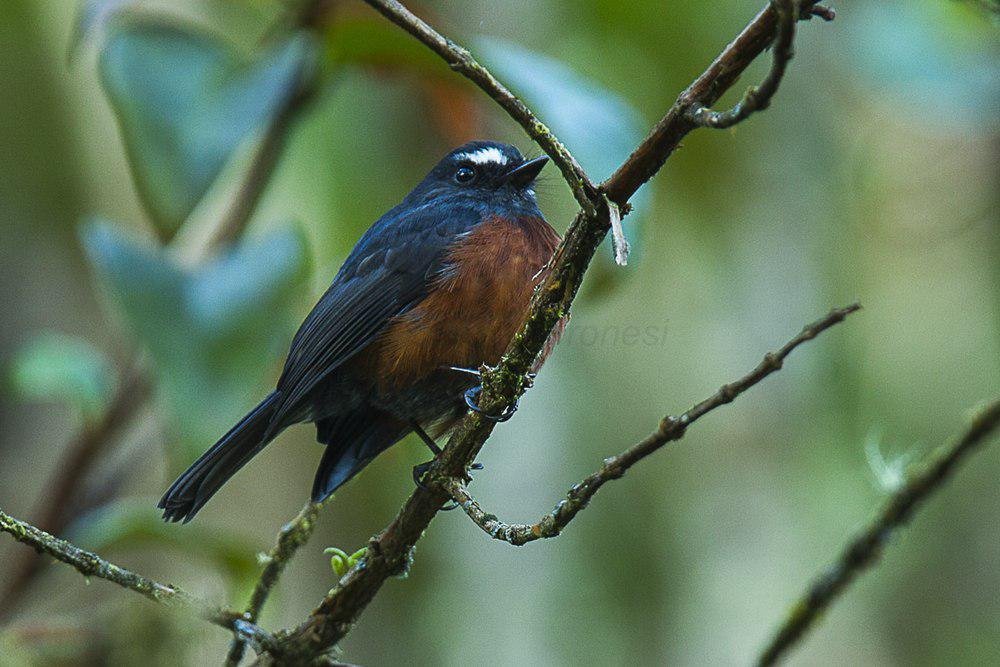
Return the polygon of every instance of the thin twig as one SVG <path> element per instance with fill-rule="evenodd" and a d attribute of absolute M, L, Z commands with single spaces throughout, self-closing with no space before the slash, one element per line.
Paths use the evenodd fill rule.
<path fill-rule="evenodd" d="M 983 446 L 1000 427 L 1000 400 L 995 400 L 977 413 L 964 433 L 909 476 L 904 485 L 896 491 L 874 521 L 845 547 L 835 563 L 814 580 L 807 591 L 799 598 L 758 660 L 759 665 L 775 665 L 791 647 L 795 645 L 856 578 L 865 570 L 875 565 L 884 547 L 897 530 L 907 523 L 921 503 L 942 487 L 962 461 Z"/>
<path fill-rule="evenodd" d="M 714 111 L 702 105 L 689 108 L 687 114 L 690 120 L 700 126 L 720 129 L 731 127 L 744 120 L 757 111 L 766 109 L 781 83 L 789 62 L 793 56 L 793 44 L 799 9 L 796 0 L 772 0 L 772 5 L 777 14 L 777 24 L 771 69 L 761 83 L 748 89 L 741 100 L 728 111 Z"/>
<path fill-rule="evenodd" d="M 733 86 L 744 71 L 772 42 L 778 24 L 778 14 L 769 3 L 744 29 L 691 85 L 680 94 L 672 106 L 646 138 L 614 174 L 600 186 L 611 201 L 623 206 L 632 194 L 655 174 L 673 153 L 687 134 L 700 126 L 688 118 L 688 110 L 695 107 L 712 105 L 729 89 Z M 832 19 L 833 12 L 817 4 L 815 0 L 801 0 L 799 18 L 804 20 L 814 15 Z"/>
<path fill-rule="evenodd" d="M 238 612 L 218 606 L 196 597 L 174 586 L 162 584 L 107 561 L 96 555 L 13 517 L 0 510 L 0 531 L 8 533 L 18 541 L 33 547 L 40 554 L 47 554 L 73 567 L 86 577 L 101 578 L 138 593 L 148 599 L 163 605 L 192 611 L 214 624 L 229 630 L 238 632 L 261 649 L 276 650 L 278 646 L 273 636 L 246 619 Z"/>
<path fill-rule="evenodd" d="M 600 186 L 606 197 L 599 200 L 594 215 L 582 207 L 549 263 L 549 273 L 533 297 L 526 320 L 509 345 L 498 366 L 483 372 L 479 407 L 492 414 L 511 403 L 525 391 L 525 377 L 558 322 L 567 315 L 587 267 L 610 225 L 609 201 L 626 211 L 629 197 L 657 172 L 685 135 L 698 126 L 686 118 L 685 109 L 696 103 L 713 103 L 770 43 L 778 17 L 770 6 L 760 13 L 678 100 L 652 132 L 610 179 Z M 387 528 L 369 542 L 366 554 L 341 579 L 302 625 L 282 637 L 282 661 L 286 664 L 305 663 L 340 642 L 389 577 L 405 572 L 410 562 L 412 549 L 448 497 L 443 484 L 464 474 L 495 425 L 475 412 L 467 414 L 457 425 L 446 447 L 424 476 L 424 486 L 416 489 Z M 444 57 L 467 52 L 429 28 L 396 1 L 368 0 L 375 8 Z M 513 116 L 504 96 L 505 90 L 484 68 L 476 83 Z M 802 7 L 811 7 L 817 3 L 807 0 Z"/>
<path fill-rule="evenodd" d="M 571 489 L 555 508 L 535 524 L 506 524 L 492 514 L 486 513 L 468 491 L 460 478 L 452 478 L 444 483 L 449 494 L 475 523 L 492 538 L 520 546 L 539 539 L 555 537 L 572 521 L 606 482 L 619 478 L 631 467 L 669 442 L 679 440 L 685 435 L 687 427 L 709 412 L 730 402 L 769 375 L 781 369 L 784 360 L 794 349 L 845 319 L 850 314 L 860 309 L 859 303 L 843 308 L 832 310 L 827 316 L 804 327 L 800 333 L 775 352 L 766 354 L 761 362 L 750 372 L 741 378 L 720 388 L 715 394 L 695 405 L 677 417 L 667 416 L 660 423 L 659 428 L 641 441 L 618 455 L 605 459 L 600 470 L 590 475 Z"/>
<path fill-rule="evenodd" d="M 514 94 L 487 69 L 476 60 L 467 49 L 446 38 L 396 0 L 364 0 L 377 11 L 421 42 L 445 60 L 452 69 L 469 79 L 502 107 L 552 159 L 570 187 L 578 204 L 589 215 L 594 215 L 599 197 L 596 187 L 573 156 L 544 123 Z"/>
<path fill-rule="evenodd" d="M 792 57 L 796 23 L 800 18 L 799 4 L 794 0 L 771 0 L 777 14 L 777 25 L 771 69 L 761 83 L 748 89 L 741 100 L 731 108 L 725 111 L 714 111 L 705 106 L 699 105 L 688 108 L 686 117 L 698 126 L 719 129 L 729 128 L 748 118 L 755 112 L 764 110 L 768 107 L 782 80 Z M 817 16 L 827 21 L 832 21 L 835 17 L 835 12 L 829 8 L 817 5 L 804 10 L 804 17 Z"/>
<path fill-rule="evenodd" d="M 252 623 L 256 623 L 262 609 L 288 562 L 302 546 L 306 544 L 314 532 L 319 513 L 326 501 L 322 503 L 307 503 L 295 518 L 283 527 L 280 531 L 275 545 L 266 557 L 266 563 L 252 594 L 243 618 Z M 238 634 L 232 641 L 225 665 L 234 667 L 242 660 L 245 650 L 245 639 Z"/>

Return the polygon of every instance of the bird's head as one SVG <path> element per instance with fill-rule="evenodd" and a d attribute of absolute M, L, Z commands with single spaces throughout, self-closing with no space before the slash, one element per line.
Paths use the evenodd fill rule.
<path fill-rule="evenodd" d="M 516 147 L 504 143 L 488 141 L 472 141 L 453 150 L 438 163 L 412 193 L 411 197 L 426 201 L 440 197 L 468 199 L 486 204 L 500 202 L 535 206 L 534 181 L 548 160 L 546 156 L 527 160 Z"/>

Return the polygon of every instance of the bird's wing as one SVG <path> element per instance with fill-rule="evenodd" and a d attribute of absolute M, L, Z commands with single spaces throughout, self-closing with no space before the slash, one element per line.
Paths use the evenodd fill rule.
<path fill-rule="evenodd" d="M 429 284 L 443 268 L 448 247 L 464 232 L 475 226 L 481 217 L 475 210 L 450 206 L 443 220 L 438 205 L 401 211 L 401 206 L 389 212 L 371 227 L 359 241 L 329 288 L 303 322 L 295 336 L 277 387 L 280 398 L 272 420 L 272 428 L 280 428 L 288 417 L 296 413 L 302 401 L 318 383 L 373 340 L 393 317 L 406 312 L 426 295 Z"/>

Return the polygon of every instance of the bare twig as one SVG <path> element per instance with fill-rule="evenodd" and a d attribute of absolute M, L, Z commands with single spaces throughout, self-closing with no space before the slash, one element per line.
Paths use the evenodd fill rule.
<path fill-rule="evenodd" d="M 550 261 L 548 274 L 533 296 L 527 319 L 509 345 L 497 368 L 484 370 L 480 407 L 490 414 L 513 402 L 525 389 L 525 377 L 556 324 L 567 315 L 585 271 L 610 225 L 609 201 L 627 211 L 627 200 L 656 173 L 684 135 L 698 127 L 686 117 L 686 109 L 694 104 L 713 103 L 770 43 L 778 17 L 768 6 L 681 96 L 652 132 L 611 178 L 600 186 L 606 197 L 599 200 L 593 215 L 583 206 Z M 470 412 L 458 423 L 446 447 L 424 477 L 424 487 L 415 490 L 390 525 L 370 542 L 365 556 L 351 568 L 304 623 L 281 639 L 281 664 L 304 663 L 323 653 L 343 638 L 389 577 L 404 572 L 409 565 L 411 550 L 449 496 L 445 487 L 449 480 L 462 477 L 490 434 L 495 423 Z M 375 8 L 448 60 L 467 52 L 429 28 L 395 0 L 368 0 Z M 479 72 L 473 80 L 520 122 L 523 116 L 511 111 L 506 89 L 478 64 L 470 71 Z M 463 61 L 460 57 L 453 64 L 465 75 Z M 584 191 L 569 179 L 579 200 Z M 544 147 L 555 160 L 550 146 Z M 264 656 L 263 663 L 275 656 Z M 802 7 L 815 5 L 808 1 Z"/>
<path fill-rule="evenodd" d="M 276 647 L 275 639 L 267 632 L 245 619 L 242 614 L 223 607 L 216 606 L 192 595 L 174 586 L 159 583 L 107 561 L 96 555 L 13 517 L 0 510 L 0 531 L 8 533 L 18 541 L 33 547 L 40 554 L 47 554 L 73 567 L 86 577 L 98 577 L 138 593 L 146 598 L 163 605 L 192 611 L 214 624 L 229 630 L 238 632 L 261 649 L 272 650 Z"/>
<path fill-rule="evenodd" d="M 685 435 L 687 427 L 709 412 L 730 402 L 769 375 L 781 369 L 784 360 L 794 349 L 845 319 L 850 314 L 860 309 L 859 303 L 833 310 L 827 316 L 804 327 L 800 333 L 775 352 L 766 354 L 758 366 L 741 378 L 720 388 L 715 394 L 695 405 L 677 417 L 667 416 L 661 421 L 657 430 L 635 445 L 618 455 L 605 459 L 601 469 L 574 486 L 550 513 L 534 524 L 505 524 L 494 515 L 486 513 L 468 491 L 460 478 L 453 478 L 445 481 L 445 487 L 451 497 L 481 529 L 493 538 L 518 546 L 540 539 L 555 537 L 586 507 L 590 500 L 606 482 L 619 478 L 631 467 L 669 442 L 681 439 Z"/>
<path fill-rule="evenodd" d="M 857 576 L 877 562 L 883 548 L 895 532 L 906 524 L 920 504 L 945 484 L 960 462 L 983 446 L 1000 427 L 1000 400 L 996 400 L 977 412 L 967 430 L 957 439 L 934 456 L 921 468 L 909 476 L 905 484 L 894 493 L 887 504 L 871 524 L 845 547 L 836 562 L 814 580 L 807 591 L 793 606 L 779 629 L 758 660 L 758 665 L 774 665 L 793 646 L 798 642 Z"/>
<path fill-rule="evenodd" d="M 706 106 L 699 105 L 688 108 L 686 114 L 689 120 L 699 126 L 720 129 L 729 128 L 748 118 L 754 113 L 768 107 L 782 80 L 792 57 L 796 23 L 800 18 L 800 8 L 797 0 L 772 0 L 772 6 L 777 14 L 777 32 L 773 48 L 773 58 L 770 70 L 761 83 L 748 89 L 741 100 L 731 108 L 725 111 L 714 111 Z M 836 14 L 832 9 L 818 5 L 801 10 L 805 19 L 816 16 L 828 21 L 834 20 Z"/>
<path fill-rule="evenodd" d="M 366 2 L 392 22 L 399 26 L 444 59 L 452 69 L 469 79 L 502 107 L 553 160 L 572 190 L 575 198 L 582 209 L 590 215 L 594 215 L 599 197 L 596 188 L 577 161 L 542 121 L 515 95 L 474 58 L 468 50 L 443 36 L 414 14 L 397 0 L 366 0 Z"/>
<path fill-rule="evenodd" d="M 307 503 L 295 518 L 283 527 L 279 533 L 276 543 L 267 556 L 265 566 L 254 589 L 249 603 L 244 613 L 245 619 L 252 623 L 256 622 L 265 603 L 288 562 L 301 547 L 305 545 L 313 534 L 319 513 L 326 501 L 322 503 Z M 231 666 L 239 665 L 245 651 L 245 639 L 238 634 L 233 640 L 225 664 Z"/>
<path fill-rule="evenodd" d="M 714 111 L 704 106 L 690 107 L 687 113 L 689 119 L 697 125 L 715 128 L 728 128 L 744 120 L 756 111 L 766 109 L 779 86 L 793 54 L 793 44 L 799 9 L 796 0 L 772 0 L 772 5 L 777 14 L 777 23 L 776 36 L 773 48 L 773 58 L 771 67 L 765 79 L 758 85 L 748 89 L 741 101 L 727 111 Z"/>
<path fill-rule="evenodd" d="M 700 126 L 688 117 L 688 109 L 712 105 L 732 86 L 746 69 L 770 44 L 776 31 L 778 16 L 774 8 L 770 5 L 759 13 L 688 88 L 682 92 L 669 110 L 620 168 L 606 181 L 599 186 L 612 201 L 622 206 L 632 194 L 658 171 L 688 133 Z M 799 18 L 806 19 L 813 15 L 832 18 L 832 12 L 811 0 L 801 0 Z"/>

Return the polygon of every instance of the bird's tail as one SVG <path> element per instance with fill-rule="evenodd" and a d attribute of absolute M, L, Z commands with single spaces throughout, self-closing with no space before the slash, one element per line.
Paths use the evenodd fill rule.
<path fill-rule="evenodd" d="M 188 522 L 221 487 L 228 480 L 268 444 L 281 429 L 268 429 L 278 401 L 278 392 L 273 392 L 242 419 L 172 484 L 159 502 L 158 507 L 164 510 L 164 520 L 174 522 L 179 521 Z"/>

